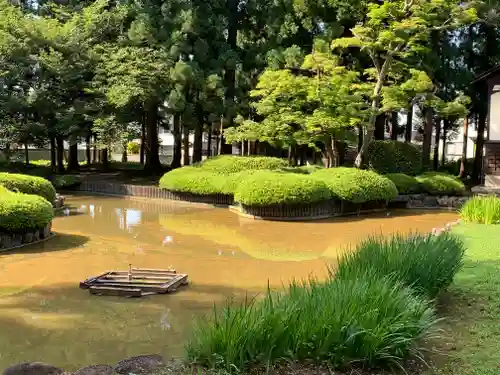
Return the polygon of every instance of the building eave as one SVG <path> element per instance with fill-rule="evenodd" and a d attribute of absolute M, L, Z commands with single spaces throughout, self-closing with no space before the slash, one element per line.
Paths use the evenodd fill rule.
<path fill-rule="evenodd" d="M 472 81 L 469 83 L 474 84 L 484 80 L 495 74 L 499 73 L 500 75 L 500 65 L 499 65 L 485 72 L 484 72 L 478 76 Z"/>

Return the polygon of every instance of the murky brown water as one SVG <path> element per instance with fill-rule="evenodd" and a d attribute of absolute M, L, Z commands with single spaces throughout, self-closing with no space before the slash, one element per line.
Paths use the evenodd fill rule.
<path fill-rule="evenodd" d="M 228 297 L 242 298 L 248 290 L 251 294 L 265 290 L 268 281 L 276 287 L 293 278 L 303 278 L 313 274 L 322 278 L 325 274 L 325 264 L 334 262 L 346 247 L 371 234 L 430 230 L 457 218 L 453 213 L 394 211 L 386 214 L 302 223 L 254 221 L 241 218 L 225 209 L 202 208 L 180 204 L 157 204 L 153 201 L 138 201 L 106 197 L 75 196 L 67 200 L 73 209 L 54 220 L 54 229 L 59 235 L 48 242 L 18 251 L 0 254 L 0 369 L 17 362 L 40 360 L 72 370 L 88 364 L 105 363 L 113 364 L 126 357 L 146 353 L 159 353 L 167 357 L 181 355 L 184 341 L 189 334 L 194 317 L 210 313 L 214 303 L 222 303 Z M 180 272 L 189 274 L 191 284 L 176 294 L 135 299 L 90 296 L 87 291 L 78 289 L 78 281 L 107 270 L 127 269 L 129 262 L 137 267 L 164 268 L 171 266 Z"/>

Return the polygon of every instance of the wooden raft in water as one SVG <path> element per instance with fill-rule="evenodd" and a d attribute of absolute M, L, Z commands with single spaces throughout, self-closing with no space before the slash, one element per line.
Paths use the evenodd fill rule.
<path fill-rule="evenodd" d="M 97 276 L 89 278 L 84 281 L 80 282 L 80 288 L 84 289 L 88 289 L 91 294 L 100 295 L 109 295 L 131 297 L 140 297 L 155 294 L 165 294 L 175 292 L 177 288 L 188 284 L 188 274 L 178 274 L 175 270 L 149 269 L 133 268 L 130 266 L 128 271 L 109 271 Z"/>

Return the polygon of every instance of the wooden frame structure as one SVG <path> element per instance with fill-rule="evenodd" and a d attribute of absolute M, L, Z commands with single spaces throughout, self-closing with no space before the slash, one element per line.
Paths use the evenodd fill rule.
<path fill-rule="evenodd" d="M 84 289 L 88 289 L 91 294 L 98 295 L 107 295 L 131 297 L 140 297 L 148 295 L 173 293 L 180 287 L 188 284 L 188 274 L 179 274 L 174 270 L 135 268 L 130 265 L 128 271 L 108 271 L 98 276 L 88 278 L 80 283 L 80 288 Z"/>

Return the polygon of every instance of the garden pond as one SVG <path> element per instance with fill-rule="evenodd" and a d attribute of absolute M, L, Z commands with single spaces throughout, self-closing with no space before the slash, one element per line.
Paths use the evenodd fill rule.
<path fill-rule="evenodd" d="M 120 360 L 134 355 L 157 353 L 167 358 L 182 355 L 183 347 L 196 317 L 210 315 L 214 304 L 223 304 L 227 298 L 241 300 L 265 291 L 268 285 L 277 289 L 291 279 L 326 275 L 326 266 L 335 262 L 348 247 L 371 235 L 399 232 L 426 232 L 457 219 L 457 214 L 449 212 L 397 210 L 359 217 L 347 217 L 311 222 L 271 222 L 242 218 L 224 208 L 213 208 L 177 203 L 77 195 L 67 198 L 69 208 L 54 219 L 53 229 L 58 235 L 47 242 L 0 254 L 0 368 L 24 361 L 42 361 L 71 370 L 87 365 L 102 363 L 113 364 Z M 190 285 L 174 294 L 131 299 L 93 296 L 77 287 L 80 281 L 108 270 L 127 270 L 129 265 L 145 268 L 172 268 L 189 275 Z"/>

